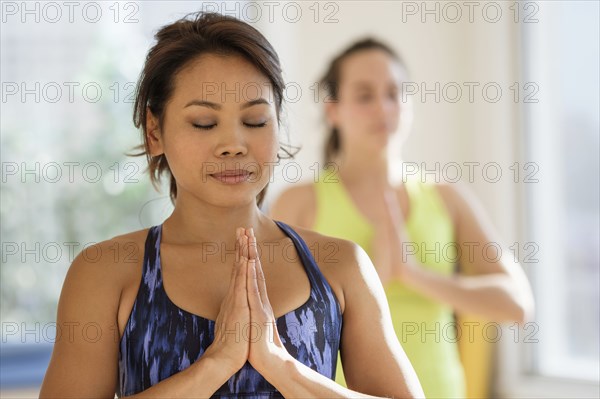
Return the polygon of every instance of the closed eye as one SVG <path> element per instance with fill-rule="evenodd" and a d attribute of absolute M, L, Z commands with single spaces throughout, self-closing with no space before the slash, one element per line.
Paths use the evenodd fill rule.
<path fill-rule="evenodd" d="M 261 128 L 266 126 L 267 124 L 267 122 L 265 122 L 258 124 L 254 124 L 244 123 L 245 126 L 251 128 Z"/>
<path fill-rule="evenodd" d="M 216 125 L 217 124 L 207 125 L 192 124 L 194 128 L 199 129 L 205 130 L 209 130 L 215 127 Z"/>
<path fill-rule="evenodd" d="M 197 129 L 208 130 L 209 130 L 213 129 L 216 125 L 217 124 L 206 125 L 192 124 L 193 127 Z M 245 126 L 249 128 L 261 128 L 266 126 L 268 122 L 264 122 L 259 124 L 254 124 L 244 123 Z"/>

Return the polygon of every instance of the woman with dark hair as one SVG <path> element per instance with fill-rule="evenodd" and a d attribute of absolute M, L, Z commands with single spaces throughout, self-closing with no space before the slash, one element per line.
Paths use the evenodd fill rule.
<path fill-rule="evenodd" d="M 133 122 L 143 131 L 142 154 L 146 154 L 153 183 L 165 173 L 170 180 L 170 194 L 175 210 L 162 224 L 109 239 L 94 246 L 96 257 L 92 261 L 85 250 L 76 257 L 66 276 L 58 305 L 57 328 L 74 333 L 57 340 L 41 390 L 40 398 L 114 398 L 115 390 L 119 397 L 185 398 L 192 397 L 423 397 L 419 382 L 394 333 L 383 289 L 369 258 L 357 245 L 272 220 L 259 210 L 280 147 L 278 137 L 284 86 L 278 56 L 268 41 L 253 27 L 235 18 L 200 12 L 165 26 L 156 35 L 157 41 L 148 54 L 137 88 Z M 349 390 L 333 382 L 340 345 L 343 349 Z M 333 245 L 337 249 L 333 257 L 310 249 Z"/>
<path fill-rule="evenodd" d="M 481 208 L 468 191 L 458 185 L 426 183 L 416 176 L 400 176 L 393 168 L 390 142 L 397 133 L 400 142 L 406 138 L 412 116 L 411 103 L 400 101 L 402 84 L 407 78 L 407 68 L 399 56 L 387 45 L 370 37 L 353 43 L 332 60 L 319 84 L 325 93 L 325 112 L 329 128 L 325 151 L 325 168 L 315 183 L 298 185 L 283 192 L 270 208 L 271 217 L 291 224 L 355 242 L 361 246 L 371 258 L 385 289 L 396 333 L 416 371 L 427 398 L 465 398 L 465 383 L 457 342 L 459 338 L 453 312 L 466 313 L 499 322 L 510 321 L 524 322 L 532 314 L 533 302 L 529 285 L 521 267 L 513 262 L 507 249 L 500 260 L 492 260 L 480 249 L 489 243 L 497 243 L 496 235 Z M 337 381 L 351 383 L 344 361 L 347 355 L 341 348 L 343 375 L 338 367 Z"/>

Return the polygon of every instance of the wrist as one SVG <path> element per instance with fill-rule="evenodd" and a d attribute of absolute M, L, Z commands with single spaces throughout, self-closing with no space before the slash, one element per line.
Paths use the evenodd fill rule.
<path fill-rule="evenodd" d="M 296 360 L 286 350 L 280 350 L 270 356 L 268 363 L 255 367 L 257 371 L 267 379 L 271 384 L 275 385 L 274 382 L 290 378 L 290 372 L 294 370 Z"/>
<path fill-rule="evenodd" d="M 214 356 L 213 354 L 205 352 L 205 353 L 187 368 L 186 371 L 190 373 L 190 382 L 198 393 L 202 392 L 201 396 L 209 396 L 213 393 L 220 387 L 228 381 L 235 372 L 220 358 Z"/>
<path fill-rule="evenodd" d="M 404 254 L 400 254 L 397 259 L 393 266 L 393 270 L 392 274 L 395 279 L 406 285 L 411 286 L 415 286 L 418 282 L 421 277 L 422 268 L 418 266 L 410 259 L 403 259 Z"/>
<path fill-rule="evenodd" d="M 424 284 L 426 284 L 426 280 L 428 276 L 428 272 L 422 267 L 418 266 L 414 264 L 404 266 L 404 272 L 403 279 L 406 283 L 406 284 L 411 286 L 415 288 L 418 288 Z"/>
<path fill-rule="evenodd" d="M 239 366 L 239 365 L 234 364 L 224 356 L 219 356 L 219 354 L 212 351 L 210 346 L 200 359 L 205 361 L 207 366 L 216 371 L 215 378 L 222 379 L 226 381 L 233 375 L 243 367 L 243 365 Z"/>

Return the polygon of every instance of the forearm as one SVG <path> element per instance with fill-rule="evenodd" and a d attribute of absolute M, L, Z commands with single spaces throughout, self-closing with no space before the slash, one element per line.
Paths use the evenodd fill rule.
<path fill-rule="evenodd" d="M 387 231 L 389 240 L 397 245 L 392 244 L 385 250 L 381 245 L 375 253 L 375 259 L 390 263 L 382 269 L 389 269 L 392 276 L 422 294 L 453 307 L 457 312 L 473 314 L 487 319 L 491 321 L 502 322 L 516 321 L 523 324 L 531 317 L 533 310 L 533 302 L 527 283 L 520 278 L 517 273 L 503 273 L 468 275 L 445 275 L 428 270 L 421 265 L 416 257 L 404 255 L 402 243 L 407 242 L 406 235 L 392 226 Z M 511 262 L 509 258 L 504 262 Z M 385 237 L 384 233 L 379 235 Z"/>
<path fill-rule="evenodd" d="M 235 373 L 224 366 L 215 358 L 208 356 L 201 356 L 198 360 L 185 369 L 165 379 L 140 393 L 125 398 L 199 398 L 211 396 Z"/>
<path fill-rule="evenodd" d="M 351 390 L 342 386 L 298 361 L 290 356 L 286 356 L 285 358 L 278 360 L 279 364 L 272 367 L 267 371 L 261 373 L 284 397 L 291 398 L 297 397 L 334 398 L 390 398 L 393 396 L 374 396 L 361 393 Z"/>
<path fill-rule="evenodd" d="M 468 276 L 456 275 L 448 276 L 433 272 L 417 266 L 405 275 L 404 282 L 412 288 L 429 297 L 450 305 L 459 313 L 467 313 L 477 315 L 493 321 L 502 322 L 515 321 L 523 323 L 529 318 L 530 314 L 525 296 L 521 291 L 518 286 L 509 275 L 499 273 L 495 274 Z"/>

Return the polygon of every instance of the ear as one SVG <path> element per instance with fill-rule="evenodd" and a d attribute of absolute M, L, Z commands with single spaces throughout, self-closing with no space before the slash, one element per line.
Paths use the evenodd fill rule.
<path fill-rule="evenodd" d="M 325 102 L 325 114 L 326 120 L 330 128 L 331 127 L 338 126 L 339 116 L 338 108 L 337 106 L 337 102 Z"/>
<path fill-rule="evenodd" d="M 162 135 L 160 130 L 160 126 L 158 118 L 152 113 L 149 107 L 147 107 L 146 120 L 146 134 L 148 145 L 150 152 L 150 156 L 156 156 L 160 155 L 164 153 L 163 146 Z"/>

